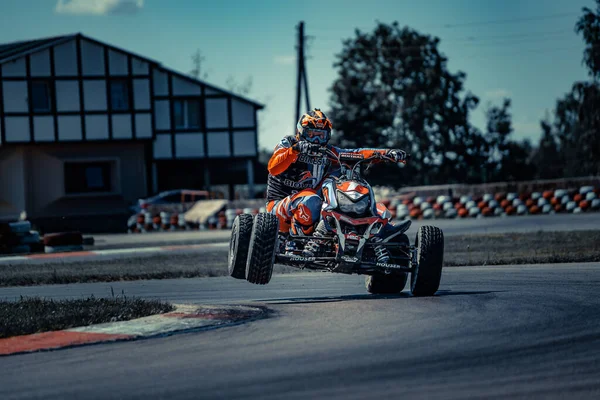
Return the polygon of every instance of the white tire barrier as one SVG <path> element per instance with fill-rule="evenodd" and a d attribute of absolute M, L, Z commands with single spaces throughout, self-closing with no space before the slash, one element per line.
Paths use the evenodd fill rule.
<path fill-rule="evenodd" d="M 554 193 L 554 197 L 559 198 L 563 198 L 564 196 L 568 196 L 568 191 L 564 189 L 556 189 Z"/>
<path fill-rule="evenodd" d="M 64 246 L 45 246 L 45 253 L 54 253 L 73 252 L 82 251 L 84 246 L 80 245 L 66 245 Z"/>
<path fill-rule="evenodd" d="M 586 193 L 585 198 L 585 200 L 590 201 L 591 201 L 597 198 L 597 196 L 595 192 L 591 191 L 591 192 Z"/>
<path fill-rule="evenodd" d="M 445 215 L 446 218 L 456 218 L 458 215 L 457 209 L 451 208 L 447 210 L 446 210 L 444 215 Z"/>
<path fill-rule="evenodd" d="M 434 211 L 432 208 L 428 208 L 424 210 L 422 215 L 424 219 L 432 219 L 434 216 Z"/>
<path fill-rule="evenodd" d="M 451 202 L 451 198 L 449 196 L 439 195 L 436 200 L 437 204 L 444 204 L 448 202 Z"/>

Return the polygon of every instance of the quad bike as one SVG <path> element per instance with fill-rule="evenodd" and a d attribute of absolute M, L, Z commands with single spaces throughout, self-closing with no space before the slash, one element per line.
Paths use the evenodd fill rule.
<path fill-rule="evenodd" d="M 359 153 L 342 153 L 338 155 L 323 147 L 321 153 L 337 160 L 340 166 L 339 174 L 327 178 L 322 184 L 323 202 L 320 221 L 316 231 L 328 233 L 320 236 L 293 236 L 288 233 L 280 233 L 278 216 L 270 213 L 246 214 L 238 215 L 233 222 L 229 251 L 228 270 L 231 277 L 262 285 L 269 283 L 275 263 L 299 268 L 349 274 L 366 274 L 366 287 L 368 292 L 376 294 L 390 294 L 402 292 L 411 273 L 410 289 L 413 296 L 433 296 L 439 287 L 443 263 L 444 239 L 442 231 L 435 226 L 423 226 L 419 228 L 413 246 L 405 233 L 411 225 L 410 219 L 396 225 L 390 223 L 391 213 L 381 205 L 379 211 L 372 188 L 362 176 L 360 166 L 366 164 L 368 169 L 374 161 L 394 161 L 378 153 L 368 159 Z M 318 239 L 322 243 L 320 252 L 313 257 L 303 256 L 302 250 L 310 239 Z"/>

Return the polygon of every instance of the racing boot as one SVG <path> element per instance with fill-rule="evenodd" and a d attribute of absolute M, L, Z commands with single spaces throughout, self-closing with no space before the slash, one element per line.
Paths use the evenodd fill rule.
<path fill-rule="evenodd" d="M 314 257 L 318 256 L 327 240 L 319 239 L 329 236 L 328 232 L 323 221 L 321 220 L 314 231 L 313 236 L 306 244 L 301 254 L 305 257 Z"/>

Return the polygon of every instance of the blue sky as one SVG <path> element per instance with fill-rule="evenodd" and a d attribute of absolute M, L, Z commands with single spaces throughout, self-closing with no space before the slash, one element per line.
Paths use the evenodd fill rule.
<path fill-rule="evenodd" d="M 376 20 L 387 23 L 394 21 L 441 38 L 441 50 L 448 58 L 450 71 L 462 70 L 467 73 L 466 88 L 483 99 L 471 122 L 484 130 L 483 106 L 489 101 L 499 103 L 503 95 L 513 100 L 514 138 L 529 138 L 536 142 L 540 134 L 539 121 L 546 111 L 552 110 L 557 98 L 569 91 L 573 82 L 588 78 L 581 62 L 584 42 L 572 30 L 583 6 L 594 8 L 594 0 L 452 0 L 371 0 L 367 2 L 302 0 L 294 2 L 226 0 L 222 1 L 176 0 L 3 0 L 0 6 L 3 22 L 0 26 L 0 42 L 4 42 L 78 32 L 146 56 L 182 72 L 191 70 L 191 56 L 197 48 L 202 51 L 207 82 L 226 88 L 227 78 L 234 77 L 239 83 L 252 76 L 253 82 L 250 97 L 266 104 L 266 109 L 260 112 L 260 147 L 272 148 L 282 136 L 293 132 L 295 113 L 295 58 L 296 26 L 300 20 L 305 21 L 306 34 L 314 37 L 309 45 L 307 66 L 311 106 L 328 110 L 329 88 L 337 75 L 332 65 L 344 39 L 353 36 L 355 28 L 372 31 Z"/>

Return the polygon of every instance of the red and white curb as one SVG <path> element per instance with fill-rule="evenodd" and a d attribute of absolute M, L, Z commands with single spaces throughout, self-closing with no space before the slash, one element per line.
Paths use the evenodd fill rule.
<path fill-rule="evenodd" d="M 71 260 L 74 262 L 95 258 L 111 259 L 144 256 L 149 256 L 173 252 L 197 252 L 197 250 L 227 248 L 229 245 L 228 241 L 227 242 L 213 243 L 187 245 L 177 245 L 154 247 L 144 247 L 120 249 L 97 250 L 65 252 L 59 253 L 46 253 L 14 256 L 0 257 L 0 265 L 5 264 L 30 263 L 36 260 L 47 261 L 59 259 L 67 261 Z"/>
<path fill-rule="evenodd" d="M 128 321 L 112 322 L 63 330 L 11 337 L 0 340 L 0 357 L 15 354 L 57 349 L 82 345 L 164 336 L 176 333 L 220 327 L 265 317 L 267 313 L 264 308 L 245 306 L 213 306 L 175 305 L 176 309 L 172 312 L 150 316 Z"/>

